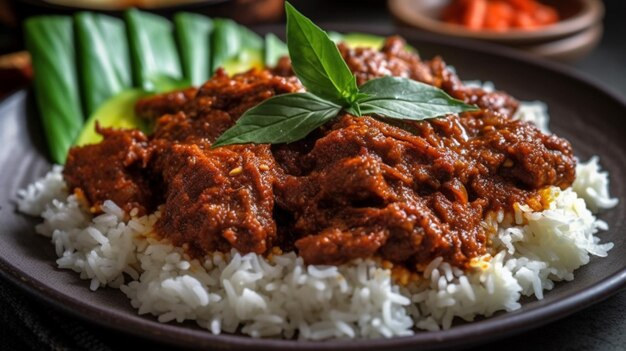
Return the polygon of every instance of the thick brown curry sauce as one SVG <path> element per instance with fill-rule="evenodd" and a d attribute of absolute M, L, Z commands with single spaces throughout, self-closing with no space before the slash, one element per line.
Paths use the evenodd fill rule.
<path fill-rule="evenodd" d="M 340 264 L 355 258 L 378 257 L 411 267 L 427 262 L 438 256 L 459 267 L 465 267 L 470 259 L 486 253 L 489 235 L 480 223 L 488 213 L 498 210 L 511 211 L 515 203 L 525 203 L 536 209 L 542 207 L 538 190 L 550 186 L 568 187 L 573 182 L 575 164 L 570 144 L 557 136 L 543 134 L 534 125 L 511 119 L 518 106 L 517 101 L 504 93 L 465 87 L 440 58 L 424 62 L 415 54 L 407 52 L 401 39 L 392 36 L 381 50 L 339 48 L 359 84 L 383 75 L 403 76 L 440 87 L 453 96 L 481 107 L 479 112 L 448 116 L 421 122 L 400 122 L 342 114 L 301 141 L 286 145 L 238 145 L 210 149 L 211 144 L 249 108 L 274 95 L 303 90 L 292 73 L 288 61 L 284 60 L 272 71 L 253 70 L 230 78 L 221 71 L 203 86 L 148 98 L 137 103 L 137 113 L 156 122 L 155 132 L 149 137 L 138 131 L 102 129 L 103 143 L 71 149 L 64 172 L 65 179 L 72 190 L 80 190 L 95 208 L 109 198 L 128 211 L 136 207 L 142 213 L 150 213 L 163 203 L 156 227 L 157 234 L 188 250 L 194 257 L 217 250 L 226 251 L 234 248 L 242 252 L 268 253 L 276 245 L 287 251 L 295 248 L 308 264 Z"/>

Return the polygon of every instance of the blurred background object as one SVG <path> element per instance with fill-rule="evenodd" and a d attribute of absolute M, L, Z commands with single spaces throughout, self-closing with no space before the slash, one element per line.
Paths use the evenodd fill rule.
<path fill-rule="evenodd" d="M 283 12 L 283 0 L 12 0 L 17 18 L 22 19 L 33 15 L 46 14 L 69 14 L 83 10 L 97 11 L 119 16 L 125 10 L 129 8 L 139 8 L 167 16 L 177 11 L 188 11 L 200 13 L 216 17 L 230 17 L 244 24 L 251 24 L 277 21 L 281 19 Z"/>
<path fill-rule="evenodd" d="M 6 0 L 0 0 L 0 24 L 4 26 L 9 26 L 14 27 L 17 23 L 11 4 Z"/>
<path fill-rule="evenodd" d="M 148 9 L 152 8 L 156 9 L 164 7 L 191 5 L 206 2 L 201 0 L 44 0 L 43 2 L 53 5 L 57 5 L 67 7 L 71 7 L 95 10 L 122 10 L 131 7 L 135 7 Z"/>
<path fill-rule="evenodd" d="M 184 11 L 201 13 L 213 17 L 227 17 L 248 25 L 282 21 L 284 0 L 0 0 L 0 98 L 13 91 L 27 86 L 32 75 L 29 55 L 24 51 L 24 46 L 21 22 L 31 16 L 56 14 L 63 15 L 69 15 L 79 11 L 95 11 L 118 17 L 121 17 L 126 9 L 136 7 L 170 17 L 176 12 Z"/>
<path fill-rule="evenodd" d="M 563 61 L 574 61 L 585 56 L 593 50 L 601 40 L 603 29 L 604 6 L 601 0 L 550 0 L 539 2 L 532 0 L 389 0 L 389 8 L 395 19 L 405 26 L 441 35 L 487 41 L 514 47 L 548 58 Z"/>
<path fill-rule="evenodd" d="M 451 0 L 443 9 L 439 17 L 444 22 L 463 26 L 471 30 L 479 31 L 484 30 L 495 32 L 504 32 L 519 29 L 529 31 L 559 22 L 564 16 L 563 12 L 558 10 L 556 7 L 533 0 Z M 568 5 L 574 2 L 563 3 Z"/>
<path fill-rule="evenodd" d="M 10 52 L 14 50 L 16 45 L 19 41 L 14 36 L 16 35 L 15 31 L 18 25 L 18 21 L 12 6 L 9 0 L 0 0 L 0 55 L 4 53 Z"/>
<path fill-rule="evenodd" d="M 322 24 L 340 24 L 345 23 L 362 25 L 364 31 L 375 27 L 391 33 L 407 34 L 420 31 L 433 36 L 457 37 L 466 40 L 476 40 L 512 47 L 555 60 L 565 61 L 595 76 L 607 84 L 626 93 L 626 79 L 623 74 L 615 74 L 616 67 L 623 67 L 626 60 L 626 46 L 622 43 L 626 35 L 626 27 L 622 22 L 626 14 L 626 1 L 619 0 L 389 0 L 291 0 L 293 4 L 316 22 Z M 283 22 L 283 0 L 0 0 L 0 55 L 24 50 L 20 24 L 25 17 L 40 14 L 70 14 L 81 10 L 99 8 L 101 12 L 119 17 L 126 7 L 137 6 L 167 16 L 177 11 L 188 11 L 201 13 L 214 17 L 228 17 L 246 25 Z M 453 2 L 472 3 L 477 1 L 491 6 L 495 3 L 527 4 L 536 2 L 553 7 L 558 14 L 559 21 L 529 30 L 511 28 L 496 30 L 472 30 L 462 25 L 445 23 L 441 17 L 445 8 Z M 14 83 L 6 78 L 6 68 L 0 67 L 0 81 Z M 11 66 L 12 74 L 16 73 Z M 5 84 L 2 88 L 6 92 Z"/>
<path fill-rule="evenodd" d="M 14 90 L 28 85 L 32 76 L 32 69 L 30 63 L 30 55 L 25 51 L 22 51 L 0 56 L 0 83 L 0 98 Z"/>
<path fill-rule="evenodd" d="M 14 90 L 24 87 L 28 84 L 32 75 L 32 70 L 30 66 L 30 57 L 28 53 L 24 51 L 16 51 L 22 48 L 21 41 L 16 38 L 17 33 L 18 21 L 11 5 L 8 0 L 0 0 L 0 99 Z"/>

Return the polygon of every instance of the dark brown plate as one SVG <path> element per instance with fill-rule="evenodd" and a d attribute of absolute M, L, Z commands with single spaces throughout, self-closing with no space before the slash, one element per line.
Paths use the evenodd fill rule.
<path fill-rule="evenodd" d="M 549 104 L 552 118 L 551 129 L 571 141 L 578 156 L 584 159 L 600 154 L 602 165 L 612 173 L 611 193 L 620 199 L 620 206 L 600 216 L 610 224 L 611 229 L 600 236 L 616 246 L 605 259 L 593 258 L 590 264 L 578 270 L 574 281 L 559 284 L 541 301 L 527 301 L 520 310 L 510 313 L 500 313 L 492 318 L 457 326 L 447 331 L 418 333 L 413 336 L 393 339 L 310 342 L 258 339 L 234 335 L 213 335 L 190 324 L 160 324 L 152 316 L 138 316 L 122 293 L 113 289 L 89 290 L 87 281 L 81 281 L 75 272 L 56 269 L 54 250 L 46 238 L 35 235 L 33 227 L 35 220 L 16 213 L 14 200 L 16 192 L 44 174 L 50 167 L 44 151 L 41 128 L 38 123 L 32 95 L 25 91 L 20 91 L 5 100 L 0 106 L 0 218 L 0 273 L 43 300 L 79 317 L 112 329 L 162 342 L 189 347 L 213 347 L 222 349 L 251 350 L 269 349 L 276 350 L 351 350 L 428 349 L 473 345 L 538 327 L 591 305 L 619 291 L 626 283 L 626 187 L 626 137 L 626 105 L 624 101 L 583 78 L 558 66 L 534 59 L 519 53 L 501 49 L 497 52 L 482 44 L 464 44 L 454 41 L 436 41 L 423 36 L 410 36 L 409 41 L 426 58 L 439 54 L 455 67 L 463 79 L 491 80 L 500 88 L 523 100 L 543 100 Z M 342 31 L 377 31 L 345 26 L 331 29 Z M 263 31 L 275 30 L 274 26 Z"/>

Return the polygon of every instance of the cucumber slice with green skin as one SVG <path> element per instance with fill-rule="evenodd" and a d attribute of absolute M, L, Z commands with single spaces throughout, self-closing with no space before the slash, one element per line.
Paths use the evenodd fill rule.
<path fill-rule="evenodd" d="M 33 67 L 35 72 L 34 85 L 36 100 L 39 107 L 39 113 L 45 134 L 49 152 L 53 161 L 60 164 L 64 163 L 69 149 L 80 131 L 84 120 L 80 98 L 75 58 L 73 21 L 71 17 L 61 16 L 43 16 L 27 19 L 24 26 L 26 48 L 31 54 Z"/>
<path fill-rule="evenodd" d="M 101 142 L 102 138 L 95 130 L 96 120 L 101 127 L 132 129 L 139 129 L 147 133 L 151 132 L 148 123 L 135 115 L 134 108 L 137 100 L 150 94 L 146 90 L 157 92 L 164 92 L 184 88 L 190 85 L 188 80 L 173 76 L 171 72 L 180 72 L 177 49 L 173 44 L 173 35 L 170 22 L 155 15 L 142 13 L 132 9 L 127 15 L 129 22 L 137 24 L 151 23 L 141 28 L 133 34 L 129 33 L 129 40 L 134 46 L 135 54 L 139 53 L 140 44 L 145 50 L 139 60 L 133 60 L 135 70 L 142 70 L 137 78 L 142 79 L 141 89 L 128 89 L 127 85 L 125 90 L 118 90 L 96 105 L 73 145 L 79 146 Z M 145 45 L 147 36 L 152 40 L 156 40 L 158 33 L 167 34 L 163 48 L 174 48 L 174 50 L 161 56 L 160 44 L 152 45 Z M 86 56 L 83 65 L 93 65 L 95 70 L 99 65 L 105 66 L 111 63 L 105 55 L 98 57 Z M 199 52 L 204 56 L 205 74 L 208 79 L 208 53 Z M 163 67 L 157 65 L 156 60 L 167 60 Z M 198 59 L 198 52 L 190 53 L 193 59 Z M 130 82 L 130 62 L 128 75 L 127 82 Z M 205 36 L 207 50 L 209 36 Z M 115 54 L 117 51 L 109 51 L 105 54 Z M 197 27 L 196 22 L 189 27 Z M 126 43 L 125 36 L 122 41 Z M 186 19 L 184 15 L 181 19 Z M 203 78 L 201 82 L 207 80 Z M 171 43 L 167 44 L 171 39 Z"/>
<path fill-rule="evenodd" d="M 211 43 L 212 47 L 211 72 L 214 73 L 218 67 L 223 67 L 225 62 L 238 54 L 242 47 L 240 31 L 239 31 L 238 26 L 234 21 L 226 19 L 216 19 L 214 22 L 215 28 L 212 34 Z"/>
<path fill-rule="evenodd" d="M 81 146 L 98 143 L 102 140 L 102 136 L 97 133 L 95 129 L 97 121 L 101 127 L 109 127 L 121 129 L 139 129 L 146 133 L 150 133 L 151 129 L 149 123 L 145 120 L 138 117 L 135 113 L 135 105 L 138 100 L 150 94 L 140 89 L 131 89 L 123 92 L 108 100 L 103 104 L 90 116 L 82 130 L 74 145 Z"/>
<path fill-rule="evenodd" d="M 128 89 L 132 85 L 131 66 L 126 31 L 124 22 L 115 18 L 90 12 L 81 12 L 75 16 L 76 40 L 80 72 L 81 88 L 86 115 L 90 115 L 105 101 L 123 90 Z"/>
<path fill-rule="evenodd" d="M 343 39 L 343 34 L 334 31 L 331 31 L 327 32 L 327 34 L 332 41 L 336 43 L 338 43 L 342 41 Z"/>
<path fill-rule="evenodd" d="M 350 48 L 363 47 L 378 50 L 384 45 L 385 37 L 378 36 L 360 33 L 347 33 L 342 36 L 342 41 L 346 43 Z"/>
<path fill-rule="evenodd" d="M 125 15 L 128 31 L 128 35 L 134 78 L 134 85 L 148 91 L 158 91 L 157 84 L 159 80 L 179 80 L 184 81 L 181 65 L 175 40 L 173 26 L 170 21 L 160 16 L 140 11 L 135 9 L 127 10 Z"/>
<path fill-rule="evenodd" d="M 245 27 L 240 26 L 231 20 L 223 19 L 217 19 L 215 22 L 215 28 L 212 38 L 212 73 L 221 66 L 229 74 L 231 75 L 243 72 L 255 67 L 261 68 L 264 66 L 263 49 L 263 39 L 256 34 Z"/>
<path fill-rule="evenodd" d="M 343 34 L 336 32 L 329 32 L 328 34 L 331 40 L 338 44 L 338 43 L 342 42 L 346 44 L 351 49 L 359 47 L 369 48 L 377 50 L 381 49 L 385 41 L 386 37 L 362 33 L 349 33 Z M 417 52 L 417 50 L 408 44 L 405 46 L 408 52 Z"/>
<path fill-rule="evenodd" d="M 242 38 L 241 43 L 243 48 L 258 50 L 262 50 L 264 46 L 264 42 L 263 38 L 245 26 L 239 25 L 239 29 L 241 37 Z"/>
<path fill-rule="evenodd" d="M 346 44 L 350 48 L 364 47 L 379 50 L 382 46 L 384 42 L 385 38 L 380 36 L 373 35 L 360 33 L 351 33 L 343 34 L 336 32 L 329 32 L 328 35 L 331 40 L 338 44 L 342 42 Z"/>
<path fill-rule="evenodd" d="M 208 17 L 202 15 L 190 13 L 177 13 L 174 17 L 174 21 L 175 25 L 182 68 L 185 78 L 193 85 L 200 85 L 210 78 L 211 72 L 211 65 L 210 61 L 211 55 L 211 34 L 214 27 L 213 20 Z"/>
<path fill-rule="evenodd" d="M 265 66 L 270 67 L 275 67 L 281 57 L 289 55 L 287 45 L 275 35 L 270 33 L 265 36 L 265 45 L 264 58 Z"/>
<path fill-rule="evenodd" d="M 263 51 L 258 49 L 254 49 L 242 48 L 238 54 L 234 57 L 226 61 L 222 66 L 227 73 L 231 75 L 244 72 L 250 70 L 248 69 L 257 68 L 262 69 L 264 66 Z"/>
<path fill-rule="evenodd" d="M 260 36 L 244 26 L 238 25 L 239 34 L 241 38 L 241 47 L 238 53 L 224 62 L 223 67 L 228 74 L 232 75 L 244 72 L 252 68 L 258 68 L 262 69 L 264 66 L 264 41 Z"/>
<path fill-rule="evenodd" d="M 135 115 L 134 109 L 136 101 L 150 94 L 141 89 L 134 89 L 125 91 L 108 100 L 90 116 L 75 144 L 77 146 L 81 146 L 100 142 L 102 138 L 95 130 L 96 122 L 103 127 L 125 128 L 123 129 L 137 128 L 147 133 L 151 133 L 149 123 Z M 262 55 L 263 49 L 263 40 L 254 33 L 236 25 L 232 28 L 237 29 L 238 42 L 242 44 L 236 54 L 226 60 L 223 65 L 227 72 L 234 74 L 247 70 L 254 66 L 263 67 L 263 61 Z M 152 78 L 151 83 L 155 91 L 165 91 L 183 88 L 187 85 L 179 80 L 169 78 L 166 74 Z M 201 58 L 197 52 L 193 54 L 196 59 Z"/>

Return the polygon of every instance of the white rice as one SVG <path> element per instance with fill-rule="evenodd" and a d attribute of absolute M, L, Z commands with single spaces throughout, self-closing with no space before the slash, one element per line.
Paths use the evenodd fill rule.
<path fill-rule="evenodd" d="M 595 234 L 608 228 L 606 223 L 596 218 L 593 213 L 616 206 L 618 201 L 609 197 L 607 173 L 600 170 L 597 156 L 585 163 L 579 163 L 576 169 L 577 177 L 571 189 L 561 190 L 556 187 L 549 189 L 549 208 L 536 213 L 526 206 L 517 206 L 513 215 L 496 214 L 495 218 L 487 218 L 484 225 L 493 231 L 493 247 L 490 253 L 471 261 L 472 270 L 465 272 L 437 258 L 426 267 L 423 277 L 404 286 L 395 284 L 391 271 L 370 260 L 358 260 L 342 266 L 306 266 L 301 258 L 292 252 L 266 257 L 254 254 L 242 255 L 234 250 L 227 254 L 216 253 L 205 257 L 203 262 L 191 259 L 179 248 L 153 238 L 153 226 L 160 213 L 137 217 L 134 210 L 126 223 L 121 209 L 111 201 L 104 202 L 103 214 L 93 217 L 82 208 L 74 195 L 69 196 L 59 166 L 55 166 L 46 176 L 18 193 L 18 208 L 21 212 L 42 217 L 44 221 L 35 228 L 38 233 L 51 238 L 58 257 L 58 267 L 77 271 L 82 279 L 89 279 L 91 290 L 106 286 L 121 289 L 140 314 L 152 314 L 161 322 L 193 320 L 213 334 L 240 332 L 255 337 L 277 337 L 316 340 L 335 338 L 373 338 L 412 335 L 417 329 L 437 330 L 450 328 L 456 319 L 471 321 L 477 316 L 489 316 L 498 311 L 512 311 L 520 308 L 520 296 L 534 296 L 539 299 L 559 281 L 572 280 L 576 269 L 590 262 L 590 256 L 605 257 L 613 243 L 602 243 Z M 539 103 L 522 104 L 518 117 L 548 128 L 545 105 Z"/>
<path fill-rule="evenodd" d="M 609 181 L 607 172 L 602 172 L 600 168 L 598 156 L 593 156 L 588 163 L 577 163 L 576 172 L 576 178 L 572 186 L 573 190 L 584 200 L 588 208 L 594 213 L 614 207 L 618 204 L 618 199 L 610 197 L 608 189 Z"/>
<path fill-rule="evenodd" d="M 591 255 L 604 257 L 614 244 L 600 244 L 596 232 L 608 229 L 606 223 L 594 217 L 591 211 L 615 206 L 618 200 L 609 198 L 607 174 L 600 171 L 596 157 L 577 167 L 578 178 L 571 189 L 550 188 L 550 207 L 541 212 L 532 212 L 527 206 L 518 206 L 513 216 L 499 215 L 487 224 L 495 230 L 493 252 L 472 261 L 473 270 L 465 272 L 437 258 L 428 265 L 422 279 L 405 286 L 394 284 L 390 270 L 381 268 L 373 260 L 358 260 L 340 267 L 307 265 L 293 252 L 265 257 L 254 254 L 241 255 L 234 250 L 228 254 L 217 253 L 206 257 L 204 262 L 189 259 L 181 249 L 151 237 L 152 228 L 160 213 L 139 217 L 133 216 L 125 223 L 123 211 L 111 201 L 104 202 L 103 214 L 92 218 L 79 204 L 74 195 L 68 195 L 58 167 L 18 194 L 18 209 L 26 214 L 39 213 L 44 222 L 36 227 L 37 233 L 50 237 L 58 255 L 57 266 L 79 272 L 82 279 L 89 279 L 92 291 L 104 286 L 120 288 L 140 314 L 154 314 L 160 322 L 193 320 L 214 334 L 239 332 L 255 337 L 278 337 L 316 340 L 332 338 L 369 338 L 411 335 L 416 329 L 437 330 L 450 328 L 455 318 L 471 321 L 477 316 L 489 316 L 499 310 L 512 311 L 521 307 L 519 301 L 522 295 L 543 298 L 543 291 L 552 289 L 555 282 L 574 279 L 574 270 L 589 262 Z"/>
<path fill-rule="evenodd" d="M 523 121 L 530 122 L 536 125 L 540 131 L 547 134 L 551 134 L 549 127 L 549 119 L 548 108 L 546 104 L 540 101 L 533 101 L 531 102 L 521 102 L 518 109 L 513 117 L 515 119 L 519 119 Z"/>

